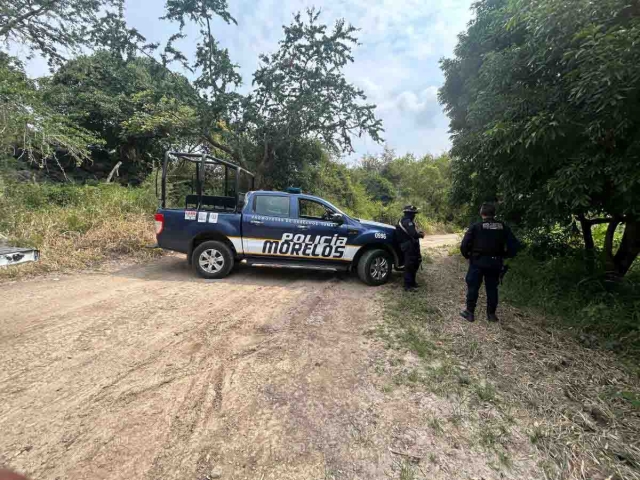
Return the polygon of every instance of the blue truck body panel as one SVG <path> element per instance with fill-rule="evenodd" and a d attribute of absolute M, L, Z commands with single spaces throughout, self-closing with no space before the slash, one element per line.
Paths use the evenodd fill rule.
<path fill-rule="evenodd" d="M 403 262 L 397 243 L 394 226 L 351 218 L 327 201 L 310 195 L 267 191 L 247 192 L 242 212 L 234 213 L 179 209 L 159 209 L 158 213 L 164 216 L 163 230 L 157 235 L 158 245 L 162 248 L 190 254 L 199 241 L 209 239 L 223 240 L 233 247 L 237 259 L 266 259 L 309 264 L 337 262 L 348 267 L 357 260 L 362 251 L 374 247 L 384 248 L 393 257 L 396 268 L 401 267 Z M 342 214 L 343 222 L 330 221 L 330 217 L 312 217 L 301 211 L 303 204 L 312 208 Z"/>

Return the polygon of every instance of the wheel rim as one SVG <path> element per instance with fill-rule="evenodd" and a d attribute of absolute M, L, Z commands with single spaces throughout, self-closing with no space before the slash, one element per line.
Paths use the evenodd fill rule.
<path fill-rule="evenodd" d="M 382 257 L 377 257 L 372 263 L 370 269 L 370 274 L 373 279 L 377 281 L 382 280 L 388 275 L 389 269 L 389 264 L 386 258 Z"/>
<path fill-rule="evenodd" d="M 199 265 L 205 272 L 210 273 L 216 273 L 221 271 L 224 266 L 225 261 L 223 256 L 221 252 L 215 249 L 206 249 L 200 254 L 199 261 Z"/>

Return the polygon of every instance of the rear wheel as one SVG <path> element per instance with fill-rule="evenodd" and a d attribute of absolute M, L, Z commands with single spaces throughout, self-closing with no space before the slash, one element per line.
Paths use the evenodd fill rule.
<path fill-rule="evenodd" d="M 225 243 L 217 241 L 206 241 L 197 246 L 192 253 L 192 263 L 198 275 L 208 279 L 217 279 L 226 277 L 234 266 L 234 257 L 232 251 Z"/>
<path fill-rule="evenodd" d="M 385 250 L 379 249 L 374 249 L 368 251 L 363 254 L 358 263 L 357 268 L 359 278 L 365 283 L 372 286 L 378 286 L 384 284 L 389 280 L 392 270 L 392 261 L 389 255 Z"/>

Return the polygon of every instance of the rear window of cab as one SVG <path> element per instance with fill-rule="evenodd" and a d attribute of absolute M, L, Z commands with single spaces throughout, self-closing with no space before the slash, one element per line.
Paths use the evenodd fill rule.
<path fill-rule="evenodd" d="M 257 195 L 255 199 L 254 212 L 257 214 L 266 216 L 289 217 L 290 211 L 290 202 L 288 196 L 266 195 Z"/>

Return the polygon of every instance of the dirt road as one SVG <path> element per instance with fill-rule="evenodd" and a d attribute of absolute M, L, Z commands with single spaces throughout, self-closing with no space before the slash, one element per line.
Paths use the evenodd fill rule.
<path fill-rule="evenodd" d="M 408 413 L 391 399 L 385 399 L 373 370 L 380 347 L 365 333 L 376 326 L 380 316 L 379 289 L 366 287 L 354 277 L 329 274 L 242 268 L 224 281 L 205 281 L 195 277 L 182 256 L 170 256 L 145 266 L 137 266 L 107 274 L 83 274 L 2 285 L 3 302 L 0 318 L 0 463 L 39 479 L 173 479 L 248 478 L 255 479 L 386 478 L 395 455 L 388 450 L 409 425 Z M 455 243 L 455 234 L 429 241 L 430 246 Z"/>

